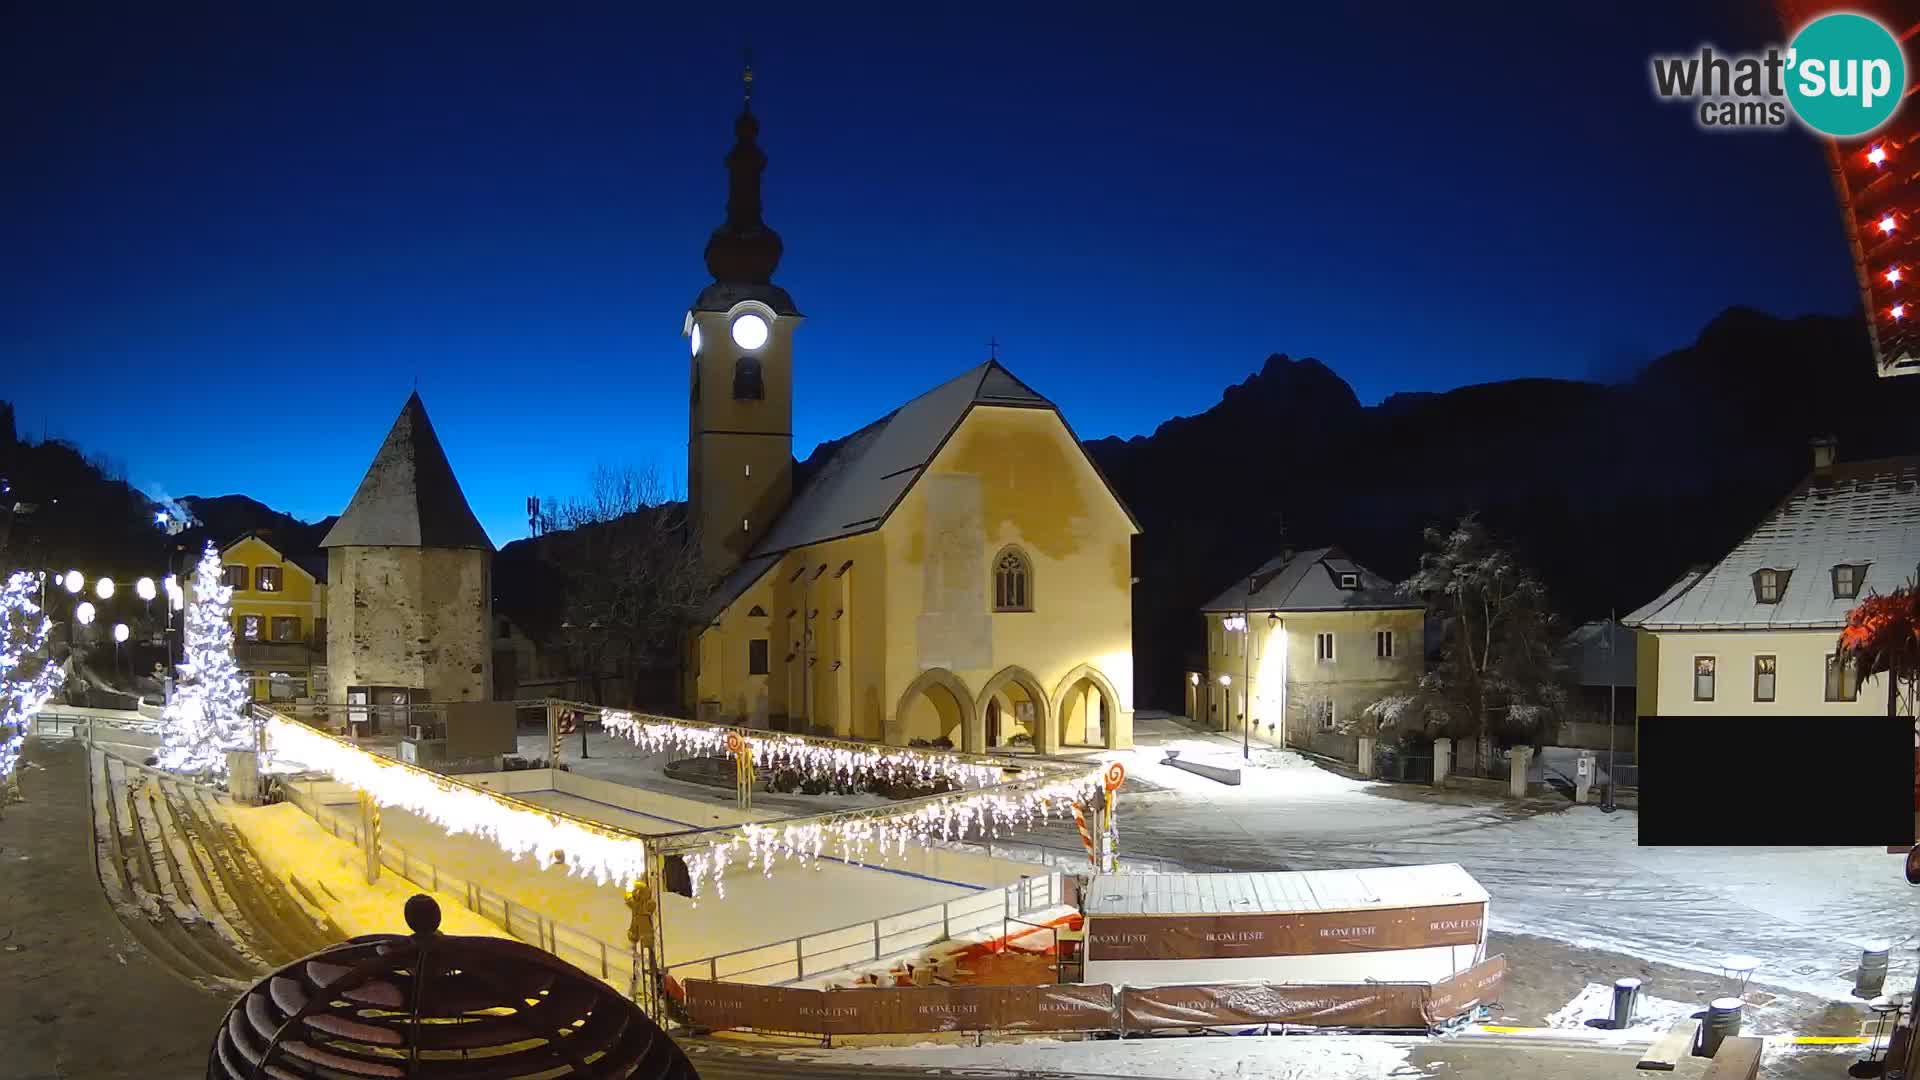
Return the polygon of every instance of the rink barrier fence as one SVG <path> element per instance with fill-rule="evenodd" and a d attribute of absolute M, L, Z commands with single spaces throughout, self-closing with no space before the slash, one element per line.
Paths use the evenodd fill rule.
<path fill-rule="evenodd" d="M 815 977 L 901 954 L 964 934 L 975 934 L 998 927 L 1004 938 L 1021 917 L 1063 904 L 1065 887 L 1059 873 L 1024 877 L 1017 883 L 847 926 L 670 965 L 666 974 L 678 981 L 704 975 L 713 980 L 742 979 L 779 983 Z M 629 942 L 608 942 L 417 857 L 388 836 L 381 837 L 381 865 L 423 888 L 459 898 L 467 909 L 503 928 L 517 939 L 543 949 L 621 988 L 631 985 L 632 955 Z M 279 785 L 286 799 L 339 839 L 361 845 L 358 818 L 320 803 L 296 782 Z"/>
<path fill-rule="evenodd" d="M 682 983 L 701 978 L 712 982 L 735 981 L 762 984 L 790 983 L 888 959 L 963 935 L 999 930 L 985 936 L 1005 938 L 1019 925 L 1021 935 L 1040 928 L 1021 919 L 1064 903 L 1065 886 L 1059 873 L 1023 877 L 1020 882 L 838 928 L 669 965 L 668 974 Z"/>
<path fill-rule="evenodd" d="M 454 875 L 413 854 L 386 835 L 380 839 L 381 865 L 413 883 L 430 891 L 459 898 L 467 909 L 499 926 L 517 939 L 542 949 L 623 990 L 630 985 L 633 970 L 631 947 L 627 942 L 610 943 L 514 901 L 471 880 Z M 337 837 L 359 846 L 362 842 L 357 815 L 348 816 L 318 803 L 295 782 L 279 785 L 287 800 Z"/>
<path fill-rule="evenodd" d="M 739 1029 L 820 1037 L 947 1032 L 1108 1032 L 1122 1037 L 1167 1030 L 1262 1026 L 1313 1027 L 1376 1030 L 1429 1030 L 1498 1000 L 1506 970 L 1504 956 L 1494 956 L 1436 983 L 1281 984 L 1258 982 L 1131 987 L 1091 984 L 1008 986 L 974 985 L 812 989 L 693 980 L 686 983 L 688 1013 L 697 1030 Z"/>

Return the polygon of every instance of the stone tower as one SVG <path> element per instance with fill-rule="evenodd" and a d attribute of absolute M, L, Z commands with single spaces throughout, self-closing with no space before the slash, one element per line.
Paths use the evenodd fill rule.
<path fill-rule="evenodd" d="M 350 688 L 409 690 L 415 702 L 485 701 L 491 698 L 491 543 L 471 511 L 417 393 L 409 398 L 344 513 L 321 543 L 328 555 L 328 625 L 329 703 L 346 705 Z"/>
<path fill-rule="evenodd" d="M 792 493 L 792 335 L 802 318 L 789 295 L 770 280 L 782 254 L 781 238 L 762 220 L 761 177 L 768 160 L 755 142 L 760 127 L 750 108 L 752 72 L 746 73 L 747 100 L 735 124 L 736 142 L 724 160 L 730 178 L 726 221 L 712 233 L 704 255 L 713 282 L 700 292 L 683 325 L 692 351 L 688 467 L 689 517 L 697 531 L 703 567 L 716 578 L 739 564 L 787 505 Z"/>

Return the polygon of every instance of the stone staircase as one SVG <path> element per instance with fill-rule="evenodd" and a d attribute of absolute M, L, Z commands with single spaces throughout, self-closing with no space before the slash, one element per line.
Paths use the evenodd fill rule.
<path fill-rule="evenodd" d="M 224 794 L 94 748 L 88 759 L 98 871 L 110 904 L 130 931 L 163 963 L 193 982 L 236 989 L 259 976 L 345 938 L 317 907 L 297 896 L 297 882 L 282 882 L 264 868 L 241 833 L 222 816 Z"/>

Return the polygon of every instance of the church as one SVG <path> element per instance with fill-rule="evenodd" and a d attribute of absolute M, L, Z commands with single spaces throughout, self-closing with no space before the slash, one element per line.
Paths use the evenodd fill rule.
<path fill-rule="evenodd" d="M 1127 747 L 1133 743 L 1132 540 L 1140 526 L 1086 453 L 1057 407 L 993 358 L 942 382 L 844 439 L 796 483 L 792 438 L 796 337 L 803 318 L 792 297 L 773 281 L 783 243 L 762 218 L 761 179 L 766 163 L 749 97 L 725 163 L 730 178 L 725 222 L 712 233 L 704 255 L 713 281 L 700 292 L 683 324 L 690 349 L 689 515 L 705 570 L 717 584 L 690 642 L 686 694 L 701 719 L 901 745 L 947 745 L 974 752 L 1021 746 L 1045 753 L 1072 746 Z"/>

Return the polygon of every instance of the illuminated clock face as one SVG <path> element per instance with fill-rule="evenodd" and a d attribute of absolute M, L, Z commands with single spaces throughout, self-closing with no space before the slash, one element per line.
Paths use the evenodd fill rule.
<path fill-rule="evenodd" d="M 757 350 L 766 344 L 769 336 L 769 328 L 765 319 L 756 314 L 748 313 L 741 315 L 734 320 L 731 327 L 732 336 L 736 345 L 745 350 Z"/>
<path fill-rule="evenodd" d="M 690 332 L 691 351 L 694 356 L 698 356 L 701 350 L 702 344 L 702 334 L 699 325 L 695 323 Z"/>

